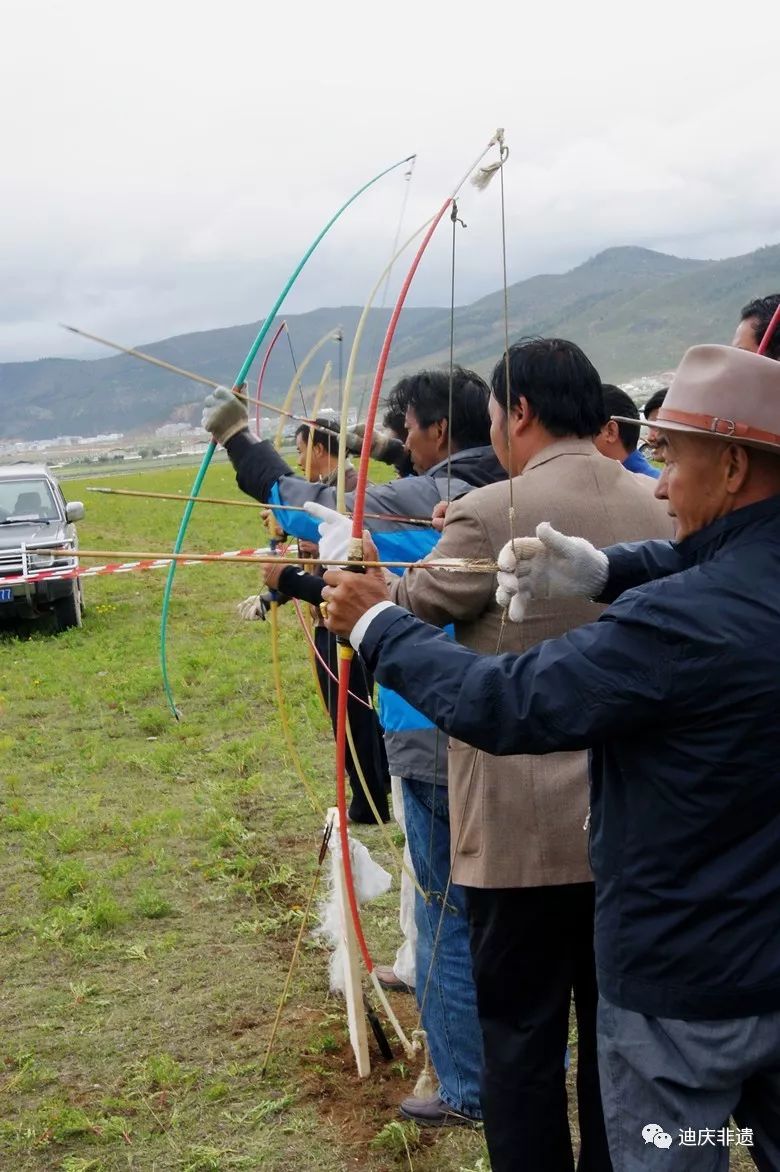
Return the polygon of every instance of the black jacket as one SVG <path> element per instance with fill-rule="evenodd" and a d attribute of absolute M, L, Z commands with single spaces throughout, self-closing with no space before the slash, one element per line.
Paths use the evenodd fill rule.
<path fill-rule="evenodd" d="M 400 693 L 453 736 L 494 754 L 539 753 L 588 747 L 592 750 L 591 855 L 597 890 L 596 941 L 599 988 L 610 1002 L 648 1015 L 687 1019 L 725 1018 L 780 1011 L 780 496 L 732 513 L 679 544 L 656 543 L 607 551 L 613 572 L 607 593 L 621 580 L 634 584 L 593 623 L 541 644 L 524 655 L 478 656 L 398 608 L 389 608 L 372 620 L 360 651 L 378 680 Z"/>

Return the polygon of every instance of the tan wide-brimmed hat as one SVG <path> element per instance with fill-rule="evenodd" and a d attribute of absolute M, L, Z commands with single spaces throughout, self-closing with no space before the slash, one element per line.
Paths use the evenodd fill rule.
<path fill-rule="evenodd" d="M 721 345 L 697 345 L 686 352 L 672 380 L 669 391 L 651 426 L 662 431 L 680 431 L 709 436 L 780 453 L 780 362 L 749 351 Z M 614 415 L 615 421 L 636 424 L 638 420 Z"/>

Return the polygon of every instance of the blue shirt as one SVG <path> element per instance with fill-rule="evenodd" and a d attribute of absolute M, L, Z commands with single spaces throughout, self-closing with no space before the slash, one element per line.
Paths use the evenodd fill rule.
<path fill-rule="evenodd" d="M 651 465 L 642 453 L 636 448 L 622 463 L 625 468 L 631 472 L 648 476 L 655 479 L 660 478 L 660 471 Z"/>

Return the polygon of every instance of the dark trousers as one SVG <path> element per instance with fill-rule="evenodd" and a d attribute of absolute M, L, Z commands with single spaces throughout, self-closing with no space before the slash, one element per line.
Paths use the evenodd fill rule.
<path fill-rule="evenodd" d="M 593 947 L 594 913 L 594 886 L 588 883 L 536 888 L 490 889 L 467 888 L 472 957 L 484 1051 L 481 1097 L 486 1136 L 493 1172 L 572 1172 L 575 1168 L 567 1112 L 564 1060 L 568 1037 L 570 1005 L 573 994 L 577 1021 L 577 1093 L 581 1146 L 577 1172 L 610 1172 L 611 1166 L 606 1137 L 600 1092 L 596 1040 L 597 993 Z"/>
<path fill-rule="evenodd" d="M 599 1047 L 605 1113 L 613 1161 L 620 1172 L 646 1172 L 650 1169 L 666 1172 L 728 1172 L 732 1147 L 749 1155 L 760 1172 L 777 1172 L 780 1167 L 780 1012 L 733 1019 L 693 1020 L 651 1017 L 613 1005 L 602 998 L 599 1009 Z M 654 1149 L 664 1149 L 662 1158 Z M 736 1126 L 728 1126 L 732 1115 Z"/>
<path fill-rule="evenodd" d="M 348 703 L 348 718 L 357 755 L 368 787 L 379 814 L 385 823 L 389 820 L 388 796 L 390 781 L 382 731 L 375 713 L 350 696 Z M 350 749 L 347 745 L 346 763 L 352 794 L 348 813 L 353 822 L 374 823 L 375 819 L 358 776 Z M 338 675 L 337 640 L 325 627 L 315 626 L 314 631 L 315 646 L 334 674 Z M 354 656 L 350 674 L 350 692 L 365 701 L 373 694 L 373 681 L 359 657 Z M 328 674 L 319 660 L 315 660 L 320 687 L 330 715 L 334 734 L 336 729 L 338 686 Z"/>

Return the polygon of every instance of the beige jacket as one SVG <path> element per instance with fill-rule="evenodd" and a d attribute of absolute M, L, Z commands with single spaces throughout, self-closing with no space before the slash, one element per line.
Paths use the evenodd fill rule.
<path fill-rule="evenodd" d="M 585 824 L 588 805 L 588 769 L 586 752 L 494 757 L 451 739 L 449 747 L 449 789 L 454 881 L 474 887 L 526 887 L 589 881 Z M 589 440 L 557 440 L 536 455 L 512 484 L 515 514 L 514 536 L 531 535 L 541 520 L 567 534 L 583 536 L 600 548 L 618 542 L 672 537 L 672 526 L 664 504 L 654 499 L 654 480 L 626 471 L 619 462 L 600 455 Z M 392 584 L 393 599 L 427 621 L 439 625 L 454 621 L 457 641 L 482 653 L 523 652 L 540 642 L 595 619 L 603 608 L 580 599 L 556 599 L 530 603 L 523 624 L 505 623 L 494 599 L 495 581 L 492 575 L 414 568 Z M 450 506 L 443 535 L 431 558 L 467 557 L 493 559 L 510 537 L 508 480 L 474 490 Z"/>

